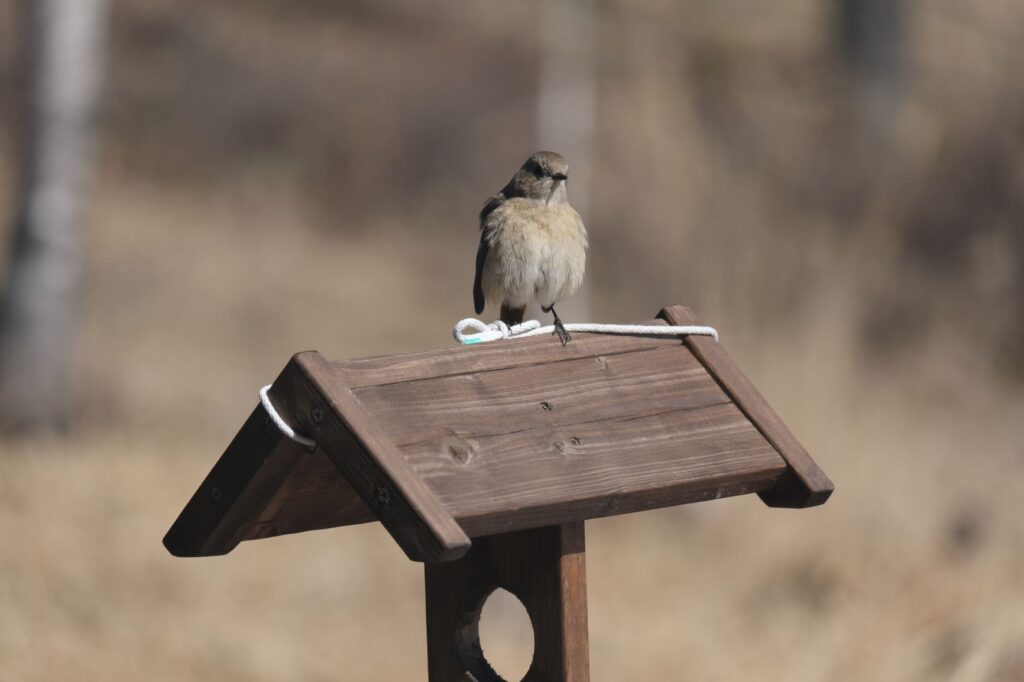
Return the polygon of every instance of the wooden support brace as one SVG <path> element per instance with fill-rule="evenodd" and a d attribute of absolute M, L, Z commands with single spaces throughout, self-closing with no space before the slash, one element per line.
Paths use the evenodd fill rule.
<path fill-rule="evenodd" d="M 710 337 L 693 335 L 685 338 L 684 342 L 739 408 L 786 461 L 787 470 L 773 487 L 758 494 L 769 507 L 808 507 L 823 504 L 833 492 L 833 483 L 818 466 L 720 344 Z M 673 306 L 662 309 L 658 316 L 673 325 L 699 325 L 696 317 L 690 309 L 683 306 Z"/>
<path fill-rule="evenodd" d="M 330 363 L 315 351 L 295 354 L 289 366 L 294 367 L 292 391 L 293 409 L 299 430 L 314 440 L 343 474 L 365 503 L 397 541 L 409 558 L 415 561 L 448 561 L 462 556 L 470 546 L 469 538 L 436 496 L 372 418 L 368 416 L 359 401 L 331 368 Z"/>
<path fill-rule="evenodd" d="M 587 623 L 584 524 L 580 521 L 560 525 L 476 538 L 469 552 L 460 560 L 425 566 L 429 682 L 503 682 L 486 660 L 479 639 L 479 618 L 486 599 L 495 589 L 502 588 L 516 596 L 524 605 L 532 622 L 534 635 L 534 657 L 524 682 L 586 682 L 590 679 Z"/>
<path fill-rule="evenodd" d="M 261 405 L 257 405 L 224 454 L 207 476 L 164 539 L 164 545 L 175 556 L 186 557 L 228 554 L 243 538 L 246 527 L 266 505 L 309 449 L 287 438 L 277 429 Z M 286 419 L 292 419 L 291 382 L 294 369 L 290 364 L 278 377 L 269 394 L 275 405 L 288 406 L 284 412 Z"/>

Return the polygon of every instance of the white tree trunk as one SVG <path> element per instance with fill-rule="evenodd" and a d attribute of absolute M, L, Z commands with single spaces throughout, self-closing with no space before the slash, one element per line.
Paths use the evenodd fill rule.
<path fill-rule="evenodd" d="M 0 424 L 7 430 L 45 431 L 65 428 L 69 415 L 69 378 L 75 326 L 75 311 L 82 266 L 81 228 L 83 196 L 91 160 L 93 117 L 101 78 L 105 0 L 22 0 L 19 7 L 20 35 L 27 87 L 20 123 L 20 176 L 4 303 L 0 318 Z"/>

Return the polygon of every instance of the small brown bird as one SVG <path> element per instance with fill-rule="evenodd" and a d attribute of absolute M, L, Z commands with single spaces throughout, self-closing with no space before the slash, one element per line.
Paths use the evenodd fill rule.
<path fill-rule="evenodd" d="M 482 313 L 486 302 L 501 306 L 501 320 L 510 325 L 522 322 L 526 306 L 532 300 L 536 300 L 542 310 L 553 314 L 557 334 L 564 345 L 571 339 L 554 307 L 556 303 L 571 295 L 579 288 L 584 276 L 588 235 L 579 214 L 569 205 L 567 197 L 568 164 L 562 156 L 554 152 L 542 151 L 532 155 L 501 191 L 488 199 L 480 213 L 481 238 L 477 254 L 473 294 L 476 314 Z"/>

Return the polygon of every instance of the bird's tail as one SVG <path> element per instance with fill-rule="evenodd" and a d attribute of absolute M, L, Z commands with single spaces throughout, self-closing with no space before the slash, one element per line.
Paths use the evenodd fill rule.
<path fill-rule="evenodd" d="M 500 319 L 506 324 L 510 326 L 522 323 L 525 313 L 526 307 L 513 308 L 505 304 L 501 305 Z"/>

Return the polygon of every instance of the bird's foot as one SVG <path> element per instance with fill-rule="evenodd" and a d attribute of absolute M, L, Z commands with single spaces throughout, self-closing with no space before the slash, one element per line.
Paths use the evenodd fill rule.
<path fill-rule="evenodd" d="M 562 323 L 562 318 L 558 316 L 558 313 L 555 309 L 555 304 L 553 303 L 546 307 L 542 305 L 541 308 L 544 312 L 549 312 L 555 316 L 555 331 L 551 333 L 553 336 L 557 336 L 559 341 L 561 341 L 563 346 L 573 339 L 569 336 L 569 332 Z"/>
<path fill-rule="evenodd" d="M 563 346 L 565 346 L 571 340 L 571 336 L 560 319 L 556 318 L 555 323 L 555 330 L 553 334 L 558 336 Z"/>
<path fill-rule="evenodd" d="M 554 317 L 554 324 L 555 330 L 552 334 L 558 336 L 563 346 L 564 346 L 571 340 L 571 336 L 566 329 L 563 323 L 554 308 L 553 304 L 550 306 L 545 308 L 543 305 L 541 308 L 544 313 L 551 312 Z"/>

